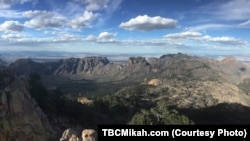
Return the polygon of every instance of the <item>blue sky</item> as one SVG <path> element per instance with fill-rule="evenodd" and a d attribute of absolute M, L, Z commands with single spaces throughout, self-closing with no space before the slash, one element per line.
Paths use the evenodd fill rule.
<path fill-rule="evenodd" d="M 42 0 L 0 0 L 0 51 L 55 51 L 80 52 L 110 54 L 163 54 L 180 52 L 185 53 L 203 55 L 211 54 L 222 55 L 250 55 L 250 0 L 155 0 L 60 0 L 50 0 L 46 1 Z"/>

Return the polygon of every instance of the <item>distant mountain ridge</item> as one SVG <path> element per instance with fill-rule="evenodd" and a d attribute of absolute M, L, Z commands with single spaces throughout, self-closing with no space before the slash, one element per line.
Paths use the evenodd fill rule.
<path fill-rule="evenodd" d="M 145 79 L 145 77 L 156 77 L 154 76 L 163 77 L 176 77 L 181 79 L 185 77 L 188 78 L 207 79 L 209 76 L 209 79 L 221 79 L 229 81 L 233 83 L 240 83 L 244 79 L 250 76 L 250 71 L 249 66 L 246 65 L 232 57 L 225 58 L 224 60 L 220 61 L 214 59 L 191 56 L 184 54 L 179 53 L 177 54 L 171 54 L 163 55 L 158 58 L 149 58 L 147 59 L 143 57 L 130 57 L 126 63 L 122 64 L 113 63 L 109 61 L 106 57 L 100 57 L 96 56 L 81 58 L 74 58 L 62 59 L 58 61 L 54 62 L 36 62 L 29 59 L 20 59 L 13 63 L 8 66 L 14 70 L 23 75 L 27 75 L 32 72 L 40 73 L 40 75 L 57 76 L 66 77 L 72 79 L 76 79 L 80 80 L 83 79 L 103 81 L 117 81 L 126 79 L 136 81 L 136 80 L 141 81 Z"/>
<path fill-rule="evenodd" d="M 35 62 L 29 59 L 22 59 L 10 64 L 9 68 L 15 70 L 23 75 L 27 75 L 32 72 L 36 72 L 45 77 L 53 77 L 46 82 L 48 83 L 56 78 L 65 78 L 71 80 L 83 80 L 99 82 L 126 83 L 130 84 L 135 83 L 149 84 L 150 83 L 156 86 L 156 88 L 150 90 L 156 95 L 160 94 L 163 90 L 170 94 L 167 97 L 170 106 L 176 106 L 182 108 L 187 107 L 200 108 L 212 106 L 221 103 L 239 103 L 246 106 L 250 106 L 250 97 L 246 94 L 250 93 L 247 87 L 249 78 L 250 81 L 250 67 L 230 56 L 225 58 L 221 61 L 209 58 L 199 57 L 179 53 L 177 54 L 169 54 L 156 58 L 130 57 L 126 63 L 119 64 L 110 62 L 106 57 L 99 57 L 97 56 L 81 58 L 71 58 L 65 59 L 55 62 Z M 176 93 L 186 93 L 184 94 L 193 93 L 186 99 L 186 95 L 179 95 L 176 97 Z M 51 83 L 52 86 L 57 86 L 57 83 L 64 83 L 58 80 L 54 83 Z M 161 99 L 165 97 L 158 96 L 154 99 Z M 69 81 L 64 81 L 67 86 L 66 82 L 69 83 Z M 175 103 L 171 104 L 173 101 L 177 101 Z"/>

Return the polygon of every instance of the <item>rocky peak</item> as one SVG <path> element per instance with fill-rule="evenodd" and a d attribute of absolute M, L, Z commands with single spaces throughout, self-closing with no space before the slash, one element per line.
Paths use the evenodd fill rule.
<path fill-rule="evenodd" d="M 130 57 L 128 60 L 128 64 L 129 64 L 132 65 L 130 64 L 144 65 L 148 65 L 148 63 L 144 57 Z"/>
<path fill-rule="evenodd" d="M 106 57 L 101 57 L 95 56 L 91 57 L 86 57 L 82 59 L 86 61 L 86 63 L 90 63 L 96 65 L 102 63 L 100 64 L 106 65 L 110 62 L 109 61 Z"/>
<path fill-rule="evenodd" d="M 61 60 L 59 64 L 60 64 L 58 68 L 55 72 L 55 74 L 61 74 L 59 75 L 68 74 L 74 74 L 85 73 L 89 74 L 93 72 L 96 67 L 99 67 L 97 68 L 103 67 L 109 63 L 109 60 L 105 57 L 97 57 L 93 56 L 95 57 L 91 57 L 79 58 L 73 58 L 65 59 Z"/>
<path fill-rule="evenodd" d="M 235 57 L 231 56 L 226 56 L 228 57 L 223 58 L 222 62 L 227 63 L 237 63 L 238 61 Z"/>
<path fill-rule="evenodd" d="M 186 54 L 178 53 L 176 54 L 171 54 L 163 55 L 159 58 L 162 59 L 171 59 L 169 58 L 181 60 L 186 59 L 190 59 L 193 57 Z"/>

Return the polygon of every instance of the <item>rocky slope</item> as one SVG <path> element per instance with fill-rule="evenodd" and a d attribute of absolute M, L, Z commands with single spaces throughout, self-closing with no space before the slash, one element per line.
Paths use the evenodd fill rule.
<path fill-rule="evenodd" d="M 210 59 L 203 60 L 206 61 L 209 65 L 210 67 L 220 73 L 220 76 L 224 78 L 229 82 L 232 83 L 237 84 L 241 83 L 245 79 L 249 78 L 250 74 L 250 69 L 249 65 L 243 63 L 239 61 L 235 58 L 231 56 L 227 56 L 229 57 L 225 57 L 223 60 L 219 61 Z"/>
<path fill-rule="evenodd" d="M 31 96 L 28 90 L 28 85 L 26 80 L 20 77 L 14 76 L 16 75 L 9 70 L 3 67 L 0 72 L 0 139 L 3 141 L 11 141 L 15 140 L 26 141 L 47 141 L 51 140 L 55 136 L 55 132 L 49 123 L 47 118 L 45 114 L 41 110 L 34 99 Z"/>
<path fill-rule="evenodd" d="M 110 62 L 106 57 L 92 57 L 63 59 L 56 62 L 36 62 L 30 59 L 21 59 L 11 64 L 6 69 L 6 63 L 0 60 L 0 139 L 4 141 L 10 141 L 19 139 L 21 141 L 40 141 L 59 140 L 59 138 L 51 139 L 56 136 L 56 132 L 35 100 L 31 96 L 29 91 L 30 86 L 27 81 L 23 76 L 27 76 L 34 71 L 50 81 L 55 81 L 55 86 L 60 83 L 65 83 L 65 87 L 74 80 L 74 85 L 70 85 L 70 90 L 78 84 L 81 92 L 94 91 L 100 87 L 105 86 L 98 93 L 103 93 L 107 90 L 107 86 L 118 83 L 122 83 L 122 88 L 111 88 L 116 92 L 107 94 L 118 96 L 107 101 L 111 103 L 112 107 L 106 103 L 101 103 L 101 107 L 94 107 L 97 102 L 80 95 L 74 99 L 83 104 L 86 111 L 76 111 L 76 117 L 81 115 L 86 121 L 91 121 L 93 125 L 100 121 L 99 119 L 107 120 L 111 123 L 110 118 L 116 119 L 117 123 L 121 121 L 127 121 L 131 119 L 122 119 L 127 116 L 112 114 L 118 117 L 113 117 L 104 113 L 94 113 L 99 108 L 104 108 L 111 107 L 111 113 L 113 104 L 118 104 L 118 109 L 113 107 L 115 112 L 120 113 L 119 106 L 123 108 L 125 114 L 133 114 L 123 107 L 130 99 L 134 105 L 134 109 L 130 107 L 130 111 L 140 111 L 140 107 L 148 108 L 158 102 L 164 101 L 168 107 L 173 107 L 181 111 L 193 119 L 197 123 L 228 123 L 250 123 L 248 117 L 250 109 L 250 91 L 249 87 L 250 81 L 250 67 L 232 57 L 227 57 L 220 61 L 214 59 L 191 56 L 183 54 L 170 54 L 155 58 L 132 57 L 124 64 L 117 64 Z M 69 131 L 67 129 L 61 140 L 68 140 L 71 138 L 76 140 L 81 138 L 79 134 L 72 134 L 68 135 Z M 125 99 L 124 105 L 115 98 Z M 73 109 L 64 109 L 61 111 L 68 110 L 70 114 Z M 231 117 L 232 112 L 238 113 Z M 68 120 L 65 116 L 62 119 Z M 64 104 L 59 101 L 58 104 Z M 63 124 L 63 122 L 54 121 Z M 18 76 L 14 71 L 18 72 Z M 126 83 L 127 87 L 123 87 Z M 131 106 L 130 102 L 127 106 Z M 104 85 L 100 82 L 107 84 Z M 91 115 L 85 115 L 86 113 Z M 55 118 L 54 120 L 60 120 Z"/>
<path fill-rule="evenodd" d="M 231 102 L 229 101 L 240 103 L 249 106 L 248 95 L 236 86 L 250 77 L 250 67 L 238 61 L 233 57 L 227 57 L 220 61 L 214 59 L 197 57 L 179 53 L 177 54 L 172 54 L 164 55 L 159 58 L 152 58 L 146 59 L 142 57 L 131 57 L 126 64 L 115 64 L 111 62 L 105 57 L 92 57 L 63 59 L 57 62 L 45 62 L 43 63 L 35 62 L 29 59 L 22 59 L 17 61 L 9 66 L 10 68 L 15 70 L 22 74 L 26 75 L 31 72 L 36 72 L 41 75 L 50 76 L 55 76 L 65 78 L 69 78 L 72 80 L 94 80 L 98 82 L 128 82 L 130 83 L 135 82 L 144 83 L 150 80 L 157 80 L 158 85 L 161 82 L 161 86 L 157 87 L 157 89 L 166 89 L 163 87 L 170 87 L 176 90 L 176 94 L 183 93 L 192 93 L 190 100 L 195 104 L 194 97 L 201 97 L 207 100 L 204 104 L 212 106 L 211 100 L 207 99 L 212 98 L 219 102 Z M 181 106 L 188 106 L 186 103 Z M 179 94 L 178 99 L 182 99 Z M 197 103 L 201 104 L 204 102 L 199 102 Z M 162 80 L 160 82 L 156 79 Z M 187 87 L 193 87 L 192 89 Z M 170 95 L 169 99 L 171 99 Z"/>
<path fill-rule="evenodd" d="M 71 90 L 70 93 L 74 93 L 74 87 L 78 87 L 78 91 L 76 95 L 78 98 L 85 95 L 78 95 L 79 91 L 84 94 L 88 91 L 93 91 L 103 86 L 105 87 L 97 92 L 102 94 L 107 92 L 107 94 L 121 94 L 122 97 L 126 97 L 127 92 L 131 85 L 138 84 L 147 85 L 146 91 L 137 94 L 140 99 L 146 103 L 152 103 L 164 100 L 168 106 L 180 109 L 192 109 L 196 112 L 200 112 L 199 109 L 204 109 L 223 104 L 238 104 L 246 107 L 250 107 L 250 91 L 249 87 L 250 81 L 250 67 L 232 57 L 227 57 L 220 61 L 215 59 L 192 56 L 179 53 L 177 54 L 172 54 L 164 55 L 159 58 L 154 58 L 132 57 L 128 59 L 127 63 L 123 64 L 117 64 L 110 62 L 106 57 L 97 57 L 75 58 L 63 59 L 57 62 L 47 62 L 41 63 L 30 60 L 19 60 L 9 66 L 13 70 L 17 70 L 20 74 L 27 75 L 31 72 L 36 72 L 43 76 L 48 81 L 44 84 L 49 84 L 49 86 L 63 86 L 62 88 L 67 87 Z M 118 83 L 123 85 L 118 89 L 113 85 Z M 111 93 L 108 91 L 108 87 L 115 87 L 111 89 L 116 92 Z M 126 83 L 128 87 L 124 87 Z M 106 82 L 106 85 L 101 84 Z M 94 91 L 90 94 L 95 94 Z M 236 109 L 242 107 L 238 106 Z"/>
<path fill-rule="evenodd" d="M 158 80 L 157 83 L 153 83 L 153 85 L 157 84 L 157 87 L 150 87 L 147 94 L 152 96 L 147 100 L 159 101 L 160 100 L 168 101 L 167 102 L 169 106 L 174 106 L 180 108 L 195 108 L 193 109 L 205 108 L 209 107 L 223 103 L 237 103 L 246 106 L 250 107 L 250 96 L 245 93 L 235 85 L 232 84 L 227 82 L 209 81 L 190 81 L 186 82 L 180 81 L 174 81 L 170 82 L 167 80 Z M 152 86 L 152 80 L 151 81 L 150 80 Z M 155 78 L 153 81 L 156 81 Z"/>

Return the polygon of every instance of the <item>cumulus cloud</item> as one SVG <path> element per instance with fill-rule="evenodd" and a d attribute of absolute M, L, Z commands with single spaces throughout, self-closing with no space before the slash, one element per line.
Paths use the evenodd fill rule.
<path fill-rule="evenodd" d="M 67 4 L 67 9 L 65 10 L 70 11 L 67 13 L 71 14 L 71 15 L 75 13 L 75 17 L 81 17 L 82 15 L 82 13 L 86 13 L 87 12 L 92 14 L 94 20 L 90 20 L 92 21 L 87 23 L 91 28 L 91 25 L 95 22 L 97 26 L 104 24 L 112 15 L 120 6 L 120 5 L 122 2 L 122 0 L 73 0 Z M 82 21 L 82 18 L 76 18 L 74 19 L 73 19 L 75 23 L 80 23 L 74 28 L 79 28 L 85 27 L 86 23 L 80 21 Z M 78 12 L 81 11 L 81 13 Z M 88 25 L 87 27 L 89 27 Z M 99 18 L 96 18 L 97 17 Z"/>
<path fill-rule="evenodd" d="M 0 9 L 0 17 L 3 18 L 13 18 L 11 19 L 16 18 L 17 19 L 22 17 L 22 13 L 14 10 L 6 9 Z"/>
<path fill-rule="evenodd" d="M 90 35 L 85 38 L 85 41 L 87 41 L 99 43 L 112 43 L 116 42 L 116 35 L 115 33 L 105 32 L 101 32 L 98 36 Z"/>
<path fill-rule="evenodd" d="M 133 30 L 148 31 L 160 29 L 173 28 L 175 28 L 177 23 L 177 21 L 173 19 L 164 18 L 159 16 L 153 17 L 151 17 L 147 15 L 143 15 L 143 16 L 140 15 L 134 18 L 133 18 L 126 22 L 122 22 L 119 26 L 120 27 L 129 30 Z"/>
<path fill-rule="evenodd" d="M 70 21 L 69 22 L 70 26 L 73 28 L 77 28 L 77 29 L 85 27 L 90 22 L 96 19 L 99 15 L 99 14 L 87 11 L 85 11 L 82 16 L 77 17 L 73 19 Z"/>
<path fill-rule="evenodd" d="M 0 31 L 3 32 L 13 31 L 20 32 L 22 31 L 24 27 L 23 28 L 23 24 L 22 26 L 18 21 L 6 21 L 0 25 Z"/>
<path fill-rule="evenodd" d="M 18 4 L 22 4 L 28 2 L 32 2 L 33 4 L 37 3 L 37 0 L 0 0 L 0 8 L 9 8 L 13 5 Z"/>
<path fill-rule="evenodd" d="M 64 17 L 58 13 L 53 12 L 43 11 L 36 10 L 34 11 L 27 11 L 23 13 L 23 16 L 27 18 L 31 18 L 30 20 L 25 22 L 24 25 L 28 27 L 33 28 L 41 29 L 50 27 L 53 28 L 60 27 L 64 26 L 66 21 L 65 17 Z"/>
<path fill-rule="evenodd" d="M 44 11 L 35 10 L 33 11 L 27 11 L 22 14 L 22 16 L 26 18 L 30 18 L 30 20 L 25 22 L 24 24 L 26 27 L 39 29 L 50 28 L 56 28 L 68 26 L 73 28 L 78 29 L 88 26 L 89 26 L 89 23 L 94 20 L 99 16 L 99 14 L 87 11 L 86 11 L 81 15 L 80 16 L 78 15 L 71 17 L 66 17 L 56 12 Z"/>
<path fill-rule="evenodd" d="M 114 42 L 115 40 L 116 34 L 115 33 L 103 32 L 101 33 L 100 33 L 97 39 L 98 42 Z"/>
<path fill-rule="evenodd" d="M 87 3 L 86 9 L 90 11 L 94 11 L 106 9 L 108 6 L 109 0 L 85 0 L 86 5 Z"/>
<path fill-rule="evenodd" d="M 91 11 L 98 11 L 103 10 L 108 8 L 108 3 L 109 5 L 110 0 L 75 0 L 73 1 L 79 2 L 85 4 L 86 8 L 86 10 Z"/>

